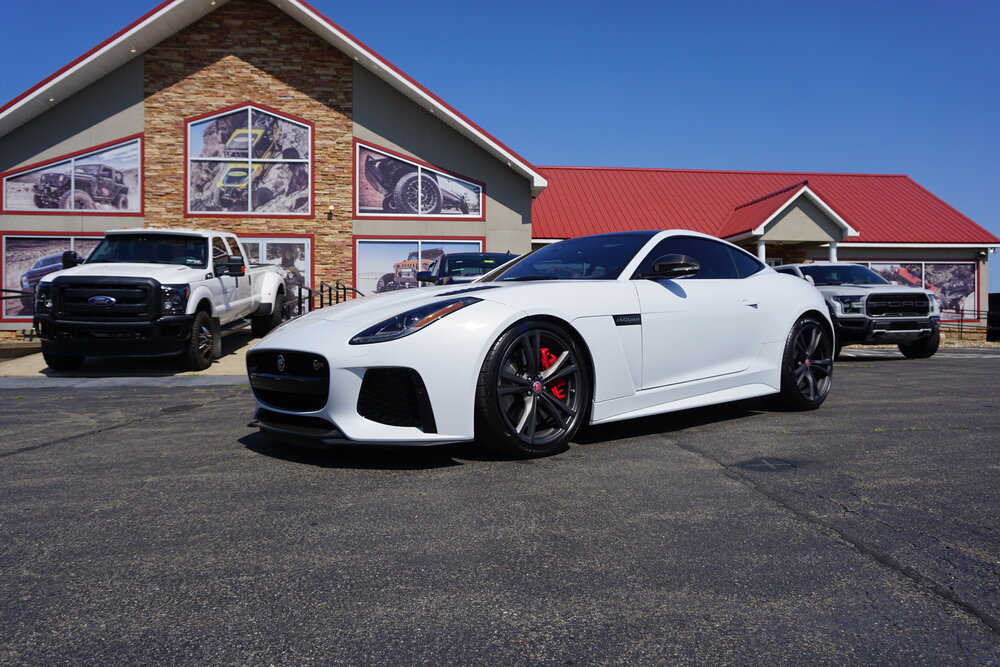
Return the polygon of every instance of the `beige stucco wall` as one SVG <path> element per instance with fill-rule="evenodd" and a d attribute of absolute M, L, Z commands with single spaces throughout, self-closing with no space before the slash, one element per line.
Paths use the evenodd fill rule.
<path fill-rule="evenodd" d="M 423 108 L 414 103 L 363 67 L 355 63 L 354 72 L 354 135 L 357 140 L 387 148 L 418 159 L 445 170 L 485 183 L 485 221 L 452 220 L 388 220 L 354 219 L 354 234 L 401 237 L 414 236 L 448 237 L 477 236 L 486 238 L 486 249 L 493 251 L 527 252 L 531 246 L 531 199 L 529 182 L 504 164 Z"/>
<path fill-rule="evenodd" d="M 64 101 L 55 103 L 51 109 L 0 138 L 0 173 L 83 150 L 143 132 L 144 127 L 143 78 L 143 58 L 139 56 Z M 0 214 L 0 231 L 99 231 L 126 226 L 143 226 L 142 216 L 131 217 L 69 214 L 37 215 Z"/>
<path fill-rule="evenodd" d="M 769 223 L 762 238 L 769 242 L 779 241 L 794 242 L 808 241 L 821 242 L 838 241 L 843 238 L 844 230 L 838 225 L 823 211 L 805 196 L 800 196 L 794 203 Z"/>

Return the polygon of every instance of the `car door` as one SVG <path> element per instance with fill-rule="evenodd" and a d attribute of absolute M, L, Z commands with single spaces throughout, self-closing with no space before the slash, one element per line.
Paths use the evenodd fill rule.
<path fill-rule="evenodd" d="M 726 244 L 706 238 L 677 236 L 662 240 L 644 259 L 634 277 L 641 309 L 643 362 L 642 389 L 648 389 L 741 372 L 749 367 L 757 355 L 764 337 L 766 315 L 752 284 L 741 276 L 730 247 Z M 675 279 L 645 279 L 638 277 L 651 271 L 654 260 L 669 254 L 685 255 L 698 261 L 700 268 L 696 275 Z"/>
<path fill-rule="evenodd" d="M 235 317 L 234 313 L 239 314 L 235 309 L 238 303 L 238 279 L 229 275 L 219 275 L 218 264 L 226 263 L 230 252 L 228 245 L 223 237 L 213 236 L 211 243 L 213 262 L 214 284 L 212 288 L 213 297 L 217 297 L 215 305 L 217 315 L 223 325 Z"/>

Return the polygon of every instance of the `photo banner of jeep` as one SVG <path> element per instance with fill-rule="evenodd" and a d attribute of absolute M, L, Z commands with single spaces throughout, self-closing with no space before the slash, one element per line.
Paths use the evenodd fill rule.
<path fill-rule="evenodd" d="M 477 240 L 452 240 L 434 241 L 382 239 L 357 239 L 356 244 L 356 288 L 365 294 L 383 293 L 403 289 L 416 288 L 422 286 L 417 279 L 418 272 L 428 270 L 435 260 L 447 253 L 470 252 L 482 252 L 482 242 Z"/>
<path fill-rule="evenodd" d="M 310 210 L 310 189 L 311 129 L 307 126 L 252 107 L 189 123 L 189 213 L 242 213 L 307 214 Z"/>
<path fill-rule="evenodd" d="M 478 218 L 482 216 L 482 187 L 473 183 L 425 166 L 358 144 L 356 184 L 358 184 L 358 214 L 384 217 L 436 216 Z"/>
<path fill-rule="evenodd" d="M 138 212 L 140 208 L 140 141 L 137 139 L 62 161 L 4 177 L 4 208 L 8 211 L 49 211 Z"/>

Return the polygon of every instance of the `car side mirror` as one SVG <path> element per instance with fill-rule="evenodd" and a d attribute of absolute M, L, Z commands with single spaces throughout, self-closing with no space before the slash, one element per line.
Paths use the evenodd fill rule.
<path fill-rule="evenodd" d="M 419 271 L 417 274 L 417 280 L 424 283 L 431 282 L 435 282 L 435 279 L 430 271 Z"/>
<path fill-rule="evenodd" d="M 813 277 L 809 275 L 804 275 L 804 279 L 812 285 L 815 286 L 815 281 Z"/>
<path fill-rule="evenodd" d="M 245 274 L 245 264 L 241 255 L 230 255 L 218 258 L 215 263 L 215 271 L 218 276 L 229 275 L 235 277 L 243 277 Z"/>
<path fill-rule="evenodd" d="M 65 269 L 73 268 L 81 263 L 78 254 L 74 251 L 71 250 L 63 252 L 62 256 L 62 268 Z"/>
<path fill-rule="evenodd" d="M 659 257 L 653 263 L 652 271 L 642 275 L 642 278 L 649 279 L 671 279 L 695 275 L 700 269 L 700 265 L 698 261 L 686 255 L 671 254 Z"/>

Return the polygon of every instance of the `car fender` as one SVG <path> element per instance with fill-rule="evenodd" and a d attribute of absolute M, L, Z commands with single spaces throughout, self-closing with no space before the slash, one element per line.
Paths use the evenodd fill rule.
<path fill-rule="evenodd" d="M 284 281 L 282 277 L 278 271 L 268 271 L 254 277 L 258 280 L 258 287 L 254 296 L 259 300 L 259 305 L 269 305 L 273 307 L 278 291 L 283 289 Z"/>
<path fill-rule="evenodd" d="M 217 306 L 211 290 L 208 286 L 202 283 L 190 286 L 191 291 L 185 313 L 191 315 L 195 314 L 198 309 L 198 305 L 204 300 L 210 304 L 210 316 L 215 317 Z"/>

